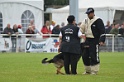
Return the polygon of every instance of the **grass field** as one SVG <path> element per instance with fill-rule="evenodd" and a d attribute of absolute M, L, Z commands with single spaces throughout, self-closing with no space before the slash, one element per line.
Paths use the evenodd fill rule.
<path fill-rule="evenodd" d="M 84 71 L 83 63 L 81 58 L 78 64 L 78 67 L 77 72 L 78 70 L 78 75 L 56 75 L 55 72 L 56 68 L 52 65 L 54 64 L 44 65 L 41 64 L 41 60 L 45 57 L 51 58 L 56 54 L 44 53 L 0 53 L 0 82 L 124 82 L 124 53 L 122 52 L 118 53 L 120 52 L 110 53 L 106 52 L 104 53 L 100 53 L 101 64 L 99 73 L 97 74 L 99 75 L 82 75 L 82 74 Z M 64 72 L 64 69 L 61 70 Z"/>

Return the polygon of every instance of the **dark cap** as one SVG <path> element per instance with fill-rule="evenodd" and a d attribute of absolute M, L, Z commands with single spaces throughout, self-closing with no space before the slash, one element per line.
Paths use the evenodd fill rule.
<path fill-rule="evenodd" d="M 88 8 L 86 12 L 86 14 L 94 13 L 94 9 L 92 8 Z"/>

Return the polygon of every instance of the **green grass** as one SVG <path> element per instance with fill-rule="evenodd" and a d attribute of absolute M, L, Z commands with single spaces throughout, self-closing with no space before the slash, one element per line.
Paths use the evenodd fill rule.
<path fill-rule="evenodd" d="M 99 75 L 82 75 L 82 74 L 84 71 L 83 63 L 81 58 L 80 61 L 79 60 L 77 71 L 78 71 L 78 75 L 55 75 L 56 69 L 53 65 L 53 64 L 46 65 L 42 65 L 41 62 L 42 59 L 46 57 L 51 58 L 56 54 L 44 53 L 0 53 L 0 82 L 124 82 L 124 54 L 123 52 L 117 53 L 119 52 L 111 53 L 106 52 L 104 53 L 100 53 L 101 64 L 99 73 L 97 74 Z M 64 69 L 61 70 L 64 72 Z"/>

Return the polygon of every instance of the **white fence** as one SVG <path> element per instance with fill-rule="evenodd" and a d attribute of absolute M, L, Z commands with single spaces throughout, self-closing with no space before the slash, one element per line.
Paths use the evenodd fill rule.
<path fill-rule="evenodd" d="M 121 34 L 116 35 L 112 34 L 106 34 L 106 38 L 105 45 L 104 46 L 100 46 L 100 50 L 106 52 L 104 51 L 109 52 L 124 52 L 124 36 L 119 35 Z"/>
<path fill-rule="evenodd" d="M 51 34 L 45 34 L 41 35 L 37 34 L 16 34 L 18 35 L 12 34 L 14 35 L 9 36 L 6 34 L 0 34 L 0 46 L 1 44 L 0 51 L 3 52 L 57 52 L 58 47 L 59 43 L 58 37 L 57 36 L 59 35 Z M 124 50 L 124 37 L 120 35 L 116 36 L 112 34 L 106 34 L 106 40 L 105 45 L 100 47 L 100 50 L 104 52 L 116 52 L 114 51 L 123 52 Z M 41 36 L 49 36 L 49 38 L 44 38 Z"/>

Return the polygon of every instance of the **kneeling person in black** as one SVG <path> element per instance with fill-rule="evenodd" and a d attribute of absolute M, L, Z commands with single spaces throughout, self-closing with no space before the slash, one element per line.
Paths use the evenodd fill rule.
<path fill-rule="evenodd" d="M 71 16 L 68 16 L 67 21 L 68 21 L 68 25 L 62 28 L 61 28 L 59 37 L 60 41 L 60 53 L 61 51 L 64 55 L 64 65 L 65 73 L 68 74 L 77 74 L 77 70 L 76 72 L 77 67 L 77 63 L 79 59 L 80 54 L 81 54 L 80 39 L 82 36 L 82 34 L 78 27 L 77 27 L 73 24 L 75 24 L 75 17 L 73 15 L 69 15 Z M 71 72 L 69 66 L 71 65 Z"/>

